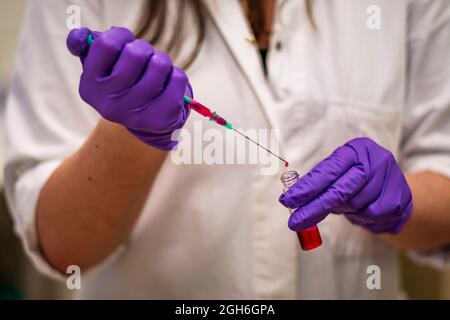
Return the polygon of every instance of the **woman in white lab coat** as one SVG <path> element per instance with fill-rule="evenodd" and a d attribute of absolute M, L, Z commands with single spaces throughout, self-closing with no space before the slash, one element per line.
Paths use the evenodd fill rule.
<path fill-rule="evenodd" d="M 415 258 L 444 266 L 449 254 L 445 246 L 450 243 L 449 187 L 450 167 L 450 65 L 446 62 L 450 53 L 450 5 L 448 1 L 376 1 L 375 10 L 366 11 L 375 2 L 371 0 L 332 1 L 267 1 L 260 25 L 269 26 L 258 30 L 252 2 L 232 0 L 196 1 L 186 9 L 181 30 L 175 27 L 177 3 L 171 0 L 164 19 L 167 23 L 157 47 L 164 50 L 174 29 L 181 35 L 181 49 L 175 62 L 180 67 L 194 50 L 194 60 L 185 70 L 197 99 L 211 106 L 240 129 L 277 129 L 281 155 L 289 160 L 291 167 L 304 174 L 339 146 L 356 137 L 368 137 L 393 153 L 406 175 L 414 199 L 414 210 L 404 229 L 396 236 L 378 235 L 351 223 L 342 215 L 329 215 L 319 225 L 323 240 L 321 248 L 308 252 L 300 251 L 296 235 L 287 228 L 288 211 L 279 204 L 281 167 L 275 174 L 261 174 L 261 165 L 206 163 L 178 164 L 172 155 L 143 143 L 122 126 L 106 120 L 82 101 L 77 90 L 81 71 L 80 63 L 66 49 L 66 8 L 75 3 L 81 10 L 81 23 L 93 30 L 106 30 L 113 25 L 137 30 L 145 1 L 32 1 L 29 5 L 17 57 L 16 71 L 7 108 L 7 160 L 5 176 L 8 199 L 14 216 L 16 230 L 36 267 L 52 277 L 63 278 L 68 265 L 79 265 L 83 273 L 81 298 L 397 298 L 401 294 L 396 247 L 408 249 Z M 218 127 L 192 112 L 184 127 L 193 136 Z M 199 27 L 197 14 L 203 5 L 204 37 L 196 51 Z M 163 15 L 152 0 L 151 22 Z M 375 286 L 367 283 L 374 269 L 381 272 Z M 267 51 L 265 72 L 258 46 Z M 183 138 L 178 148 L 185 148 L 189 141 Z M 381 21 L 369 15 L 379 13 Z"/>

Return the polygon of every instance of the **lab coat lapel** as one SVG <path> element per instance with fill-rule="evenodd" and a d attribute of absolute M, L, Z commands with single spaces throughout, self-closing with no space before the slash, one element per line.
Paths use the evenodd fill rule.
<path fill-rule="evenodd" d="M 248 40 L 254 35 L 241 8 L 238 0 L 210 0 L 205 1 L 213 20 L 225 42 L 251 86 L 261 106 L 268 123 L 271 128 L 277 128 L 277 115 L 274 109 L 274 100 L 264 75 L 258 50 L 255 44 Z"/>

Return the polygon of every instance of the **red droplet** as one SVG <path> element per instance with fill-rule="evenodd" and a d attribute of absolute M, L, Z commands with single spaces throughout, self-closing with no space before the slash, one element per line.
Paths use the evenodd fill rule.
<path fill-rule="evenodd" d="M 284 164 L 286 168 L 289 167 L 289 163 L 288 162 L 284 162 L 286 163 Z"/>

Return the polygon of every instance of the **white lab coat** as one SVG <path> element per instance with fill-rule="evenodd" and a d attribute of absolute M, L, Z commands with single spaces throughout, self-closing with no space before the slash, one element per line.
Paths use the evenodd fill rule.
<path fill-rule="evenodd" d="M 431 170 L 450 177 L 450 63 L 450 1 L 400 1 L 382 0 L 314 1 L 314 15 L 318 30 L 313 32 L 306 16 L 303 1 L 278 1 L 268 65 L 269 75 L 265 80 L 257 47 L 248 39 L 251 32 L 237 0 L 207 0 L 212 17 L 207 19 L 207 38 L 199 56 L 187 71 L 197 99 L 210 105 L 240 128 L 279 129 L 281 153 L 299 173 L 304 173 L 338 146 L 355 137 L 368 136 L 392 151 L 406 171 Z M 351 225 L 343 216 L 331 215 L 319 224 L 324 244 L 320 249 L 310 252 L 301 252 L 296 237 L 287 227 L 288 211 L 277 202 L 281 189 L 278 175 L 261 175 L 259 165 L 175 165 L 169 156 L 162 168 L 146 205 L 128 241 L 105 262 L 83 275 L 80 298 L 281 298 L 292 299 L 315 298 L 397 298 L 400 294 L 397 252 L 362 228 Z M 100 117 L 79 98 L 77 89 L 81 66 L 65 49 L 67 6 L 74 3 L 80 5 L 83 25 L 100 30 L 116 25 L 134 28 L 142 1 L 89 1 L 31 0 L 17 56 L 17 65 L 7 109 L 7 163 L 5 172 L 7 192 L 17 231 L 36 266 L 48 275 L 58 276 L 41 255 L 36 235 L 35 208 L 40 189 L 54 169 L 68 156 L 80 147 Z M 369 30 L 366 25 L 368 5 L 377 5 L 381 10 L 381 30 Z M 369 290 L 367 284 L 371 264 L 381 268 L 381 289 Z M 444 247 L 425 254 L 434 262 L 444 264 L 449 255 Z M 199 116 L 193 112 L 186 126 L 190 132 Z M 204 128 L 214 127 L 212 123 L 202 122 Z"/>

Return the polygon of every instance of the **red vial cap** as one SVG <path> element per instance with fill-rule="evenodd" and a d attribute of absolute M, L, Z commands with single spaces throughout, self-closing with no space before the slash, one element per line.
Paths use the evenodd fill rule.
<path fill-rule="evenodd" d="M 313 227 L 297 232 L 297 235 L 300 242 L 300 244 L 303 250 L 311 250 L 320 246 L 322 243 L 321 235 L 317 226 L 313 226 Z"/>

